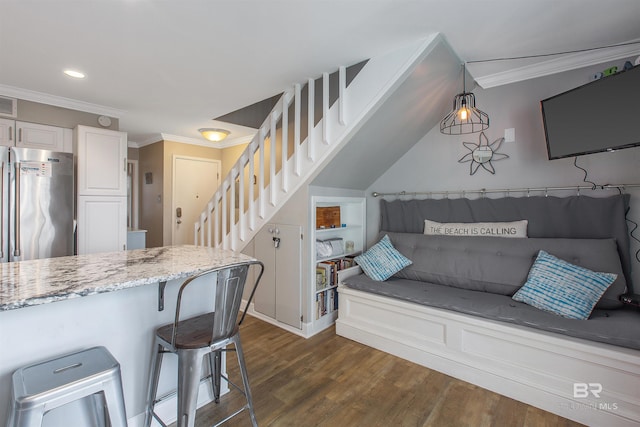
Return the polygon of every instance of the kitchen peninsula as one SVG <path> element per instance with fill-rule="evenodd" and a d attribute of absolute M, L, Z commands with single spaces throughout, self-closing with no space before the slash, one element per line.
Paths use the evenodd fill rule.
<path fill-rule="evenodd" d="M 125 402 L 130 426 L 142 425 L 149 366 L 155 327 L 173 321 L 178 287 L 185 278 L 207 269 L 254 259 L 245 255 L 231 251 L 193 246 L 170 246 L 156 248 L 35 260 L 0 264 L 0 425 L 5 425 L 10 394 L 11 375 L 15 369 L 33 362 L 98 345 L 106 346 L 121 364 Z M 183 315 L 188 316 L 211 311 L 214 290 L 202 282 L 183 299 Z M 174 361 L 169 358 L 165 376 L 161 376 L 160 391 L 171 388 L 175 383 L 175 370 L 169 366 Z M 70 425 L 64 408 L 52 415 L 47 425 Z M 160 289 L 164 290 L 164 310 L 160 310 Z M 203 398 L 207 401 L 208 393 L 202 392 Z"/>

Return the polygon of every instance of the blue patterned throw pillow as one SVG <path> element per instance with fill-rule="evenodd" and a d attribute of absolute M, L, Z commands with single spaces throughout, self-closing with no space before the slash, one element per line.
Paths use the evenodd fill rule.
<path fill-rule="evenodd" d="M 617 274 L 595 272 L 585 268 L 571 264 L 541 250 L 529 272 L 526 283 L 513 295 L 513 299 L 561 316 L 574 319 L 588 319 L 594 307 L 606 290 L 617 278 Z"/>
<path fill-rule="evenodd" d="M 413 262 L 401 254 L 392 244 L 388 236 L 386 234 L 382 239 L 363 254 L 356 257 L 355 260 L 369 278 L 378 281 L 384 281 Z"/>

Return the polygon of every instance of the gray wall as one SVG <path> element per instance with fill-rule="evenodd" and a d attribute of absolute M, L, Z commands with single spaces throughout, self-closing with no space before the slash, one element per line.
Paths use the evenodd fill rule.
<path fill-rule="evenodd" d="M 16 120 L 34 123 L 56 126 L 66 128 L 73 128 L 78 125 L 83 125 L 102 128 L 98 123 L 97 119 L 100 115 L 39 103 L 30 101 L 18 100 L 17 105 L 17 116 Z M 111 118 L 111 125 L 104 129 L 119 130 L 119 120 L 115 118 Z"/>
<path fill-rule="evenodd" d="M 507 154 L 510 158 L 493 163 L 496 173 L 492 175 L 481 168 L 471 177 L 469 173 L 469 163 L 458 163 L 458 159 L 470 152 L 462 145 L 463 141 L 478 143 L 478 134 L 451 136 L 441 134 L 438 127 L 433 128 L 419 142 L 367 189 L 367 231 L 369 243 L 374 239 L 379 226 L 379 204 L 377 199 L 370 196 L 371 192 L 460 190 L 583 185 L 583 172 L 573 166 L 573 158 L 548 161 L 539 101 L 588 82 L 590 74 L 613 65 L 621 66 L 625 61 L 618 62 L 563 73 L 485 90 L 478 88 L 474 90 L 478 107 L 490 116 L 490 127 L 485 133 L 490 143 L 504 135 L 505 128 L 515 128 L 516 141 L 504 144 L 498 151 Z M 640 147 L 609 153 L 601 153 L 578 157 L 578 164 L 588 170 L 589 179 L 599 184 L 616 183 L 640 183 Z M 630 189 L 632 203 L 628 218 L 640 223 L 640 189 Z M 580 193 L 596 196 L 610 194 L 601 191 L 596 195 L 584 190 Z M 632 252 L 639 248 L 637 242 L 632 241 Z M 634 278 L 635 283 L 640 283 L 637 271 Z M 598 120 L 597 111 L 593 111 L 593 119 Z M 640 270 L 640 266 L 636 261 L 634 270 Z"/>

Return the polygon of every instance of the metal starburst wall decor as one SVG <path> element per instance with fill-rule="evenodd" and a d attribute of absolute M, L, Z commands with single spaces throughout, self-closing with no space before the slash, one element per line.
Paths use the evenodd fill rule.
<path fill-rule="evenodd" d="M 492 164 L 492 161 L 502 160 L 510 157 L 506 154 L 496 152 L 504 141 L 504 137 L 499 138 L 490 144 L 483 131 L 479 135 L 479 143 L 463 142 L 464 147 L 470 151 L 457 161 L 460 163 L 470 162 L 470 175 L 474 175 L 480 166 L 492 174 L 495 174 L 495 170 Z"/>

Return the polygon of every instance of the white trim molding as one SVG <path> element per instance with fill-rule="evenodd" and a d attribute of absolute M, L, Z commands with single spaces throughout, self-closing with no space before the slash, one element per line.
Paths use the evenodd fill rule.
<path fill-rule="evenodd" d="M 125 115 L 127 111 L 110 107 L 72 99 L 48 94 L 21 88 L 0 84 L 0 95 L 7 96 L 23 100 L 35 102 L 65 108 L 101 115 L 103 115 L 119 119 Z"/>
<path fill-rule="evenodd" d="M 198 138 L 194 138 L 164 133 L 159 133 L 141 142 L 129 141 L 129 148 L 140 148 L 161 141 L 169 141 L 213 148 L 222 149 L 238 145 L 249 144 L 255 135 L 250 135 L 231 139 L 221 142 L 211 142 Z"/>
<path fill-rule="evenodd" d="M 549 75 L 589 66 L 622 59 L 636 55 L 640 55 L 640 45 L 634 44 L 584 52 L 569 54 L 561 57 L 538 63 L 484 76 L 473 76 L 479 86 L 485 89 Z"/>

